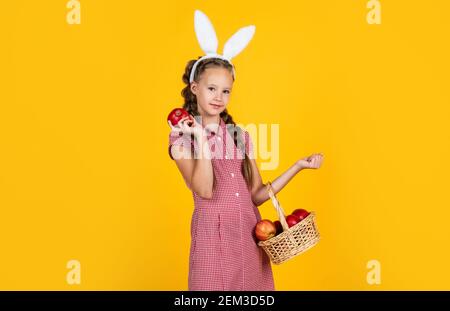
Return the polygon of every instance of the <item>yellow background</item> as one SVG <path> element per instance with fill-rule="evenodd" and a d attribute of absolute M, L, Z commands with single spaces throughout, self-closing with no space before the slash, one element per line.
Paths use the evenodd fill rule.
<path fill-rule="evenodd" d="M 322 240 L 312 250 L 282 265 L 273 267 L 277 290 L 331 290 L 450 289 L 449 163 L 450 153 L 449 37 L 448 1 L 382 1 L 382 25 L 368 25 L 366 1 L 276 1 L 229 1 L 225 4 L 215 1 L 127 1 L 81 0 L 81 25 L 68 25 L 66 0 L 2 2 L 1 18 L 0 145 L 0 289 L 123 290 L 186 290 L 187 284 L 190 219 L 193 208 L 192 196 L 167 152 L 168 134 L 167 113 L 181 103 L 182 75 L 187 61 L 202 55 L 193 28 L 193 10 L 200 9 L 211 18 L 219 39 L 219 53 L 225 41 L 242 26 L 256 24 L 256 33 L 248 48 L 234 59 L 237 77 L 228 111 L 238 123 L 280 124 L 280 164 L 275 171 L 261 171 L 264 181 L 275 179 L 299 158 L 321 151 L 326 155 L 321 169 L 302 171 L 277 195 L 287 212 L 299 207 L 316 210 Z M 68 285 L 66 263 L 73 258 L 81 263 L 81 285 Z M 367 284 L 367 261 L 374 259 L 381 263 L 381 285 Z M 270 201 L 259 207 L 263 218 L 277 217 Z"/>

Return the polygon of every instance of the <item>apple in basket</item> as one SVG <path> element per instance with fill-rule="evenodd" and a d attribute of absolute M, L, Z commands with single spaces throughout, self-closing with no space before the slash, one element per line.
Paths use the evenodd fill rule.
<path fill-rule="evenodd" d="M 300 222 L 300 219 L 295 215 L 291 214 L 286 217 L 286 223 L 287 223 L 289 228 L 295 225 Z"/>
<path fill-rule="evenodd" d="M 255 227 L 255 234 L 258 240 L 263 241 L 267 240 L 271 238 L 276 235 L 276 226 L 271 220 L 265 219 L 262 220 L 258 221 Z"/>
<path fill-rule="evenodd" d="M 309 212 L 307 210 L 303 209 L 298 209 L 294 210 L 291 214 L 296 216 L 298 217 L 300 221 L 307 217 L 309 214 Z"/>
<path fill-rule="evenodd" d="M 176 126 L 180 120 L 181 119 L 185 117 L 189 117 L 190 121 L 188 124 L 190 127 L 193 123 L 193 121 L 191 116 L 185 109 L 181 108 L 174 108 L 169 114 L 167 118 L 168 121 L 174 126 Z"/>
<path fill-rule="evenodd" d="M 276 228 L 276 235 L 277 235 L 283 232 L 283 229 L 280 221 L 279 220 L 275 220 L 277 221 L 274 221 L 274 224 Z"/>

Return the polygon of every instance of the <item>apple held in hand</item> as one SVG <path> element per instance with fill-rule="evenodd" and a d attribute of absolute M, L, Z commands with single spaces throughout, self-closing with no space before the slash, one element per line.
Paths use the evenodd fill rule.
<path fill-rule="evenodd" d="M 188 124 L 190 127 L 193 123 L 193 121 L 191 116 L 185 109 L 181 108 L 174 108 L 169 114 L 167 118 L 167 120 L 173 125 L 171 126 L 176 126 L 180 120 L 181 119 L 185 117 L 189 117 L 190 121 Z"/>
<path fill-rule="evenodd" d="M 292 212 L 292 215 L 294 215 L 298 217 L 300 221 L 307 217 L 309 214 L 310 213 L 306 210 L 304 209 L 297 209 Z"/>
<path fill-rule="evenodd" d="M 275 224 L 271 221 L 267 219 L 264 219 L 259 221 L 256 225 L 255 230 L 255 234 L 258 240 L 263 241 L 267 240 L 271 238 L 276 235 L 276 229 Z"/>

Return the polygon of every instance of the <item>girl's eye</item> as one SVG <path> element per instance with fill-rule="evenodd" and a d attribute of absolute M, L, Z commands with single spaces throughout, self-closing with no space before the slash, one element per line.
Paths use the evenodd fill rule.
<path fill-rule="evenodd" d="M 208 87 L 209 90 L 212 91 L 216 89 L 212 87 Z M 230 91 L 229 90 L 225 90 L 224 93 L 229 94 L 230 94 Z"/>

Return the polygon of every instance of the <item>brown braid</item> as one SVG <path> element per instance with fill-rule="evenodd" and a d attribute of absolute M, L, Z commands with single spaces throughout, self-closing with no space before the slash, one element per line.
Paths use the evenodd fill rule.
<path fill-rule="evenodd" d="M 242 140 L 242 129 L 236 125 L 232 117 L 228 112 L 226 108 L 220 115 L 225 124 L 230 124 L 234 125 L 234 129 L 232 137 L 234 137 L 234 142 L 237 147 L 241 149 L 242 153 L 245 154 L 241 169 L 248 188 L 251 189 L 253 182 L 253 176 L 251 166 L 251 162 L 245 151 L 245 146 Z M 182 79 L 186 85 L 182 90 L 181 94 L 184 99 L 184 103 L 183 108 L 187 110 L 191 114 L 195 117 L 199 115 L 196 96 L 191 91 L 189 80 L 190 73 L 196 60 L 190 60 L 187 64 Z M 194 81 L 198 82 L 201 75 L 207 68 L 214 67 L 221 67 L 227 69 L 232 73 L 232 65 L 226 61 L 218 58 L 209 58 L 200 62 L 197 66 L 194 76 Z M 213 189 L 215 189 L 216 183 L 216 178 L 214 174 L 214 180 Z"/>

